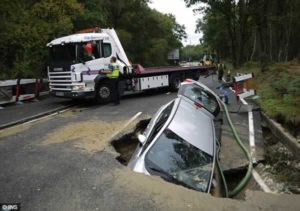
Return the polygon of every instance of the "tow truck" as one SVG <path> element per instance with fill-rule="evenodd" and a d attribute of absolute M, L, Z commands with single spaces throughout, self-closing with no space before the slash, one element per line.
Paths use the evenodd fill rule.
<path fill-rule="evenodd" d="M 58 97 L 71 98 L 94 98 L 97 103 L 108 103 L 111 99 L 111 88 L 109 80 L 105 74 L 102 74 L 103 70 L 108 70 L 111 57 L 115 56 L 120 69 L 120 95 L 128 95 L 145 91 L 151 89 L 155 89 L 163 87 L 168 87 L 173 91 L 177 91 L 182 81 L 187 78 L 192 78 L 196 80 L 200 77 L 201 73 L 206 72 L 214 66 L 205 66 L 182 67 L 178 66 L 156 67 L 144 68 L 140 65 L 132 65 L 129 61 L 115 30 L 113 29 L 100 29 L 96 27 L 89 30 L 83 30 L 76 34 L 54 39 L 46 45 L 49 49 L 49 64 L 47 68 L 48 73 L 49 85 L 51 95 Z M 92 43 L 93 47 L 93 57 L 87 60 L 84 55 L 84 46 L 88 43 Z"/>

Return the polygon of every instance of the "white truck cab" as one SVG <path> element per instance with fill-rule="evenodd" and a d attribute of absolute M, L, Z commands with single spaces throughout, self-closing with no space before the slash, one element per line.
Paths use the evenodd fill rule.
<path fill-rule="evenodd" d="M 69 97 L 73 98 L 80 97 L 88 97 L 89 94 L 93 98 L 96 87 L 95 84 L 95 80 L 101 70 L 107 70 L 112 56 L 114 56 L 118 59 L 118 63 L 120 67 L 120 73 L 123 74 L 125 70 L 127 75 L 132 72 L 132 68 L 114 29 L 102 29 L 100 33 L 84 33 L 71 35 L 56 39 L 47 44 L 49 48 L 49 53 L 50 59 L 48 69 L 48 74 L 51 92 L 54 96 L 63 97 Z M 89 42 L 91 42 L 93 46 L 93 57 L 89 59 L 84 58 L 84 46 Z"/>

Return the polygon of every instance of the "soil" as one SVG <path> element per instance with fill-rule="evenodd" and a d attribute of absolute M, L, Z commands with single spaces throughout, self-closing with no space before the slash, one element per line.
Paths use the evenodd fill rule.
<path fill-rule="evenodd" d="M 144 119 L 140 120 L 136 125 L 133 130 L 134 131 L 128 131 L 116 139 L 112 141 L 112 144 L 115 150 L 120 154 L 117 158 L 118 161 L 122 164 L 126 166 L 128 166 L 127 165 L 139 142 L 137 136 L 145 130 L 147 126 L 150 121 L 150 118 L 144 117 Z"/>
<path fill-rule="evenodd" d="M 58 144 L 65 142 L 73 142 L 74 146 L 84 151 L 89 153 L 93 153 L 99 151 L 103 151 L 108 145 L 109 147 L 109 142 L 116 132 L 120 130 L 120 129 L 125 123 L 125 121 L 110 122 L 98 121 L 85 121 L 83 122 L 70 123 L 61 128 L 54 131 L 46 136 L 46 138 L 42 141 L 42 145 Z"/>
<path fill-rule="evenodd" d="M 300 161 L 296 159 L 294 155 L 281 143 L 272 134 L 268 129 L 264 128 L 264 137 L 266 141 L 266 159 L 264 164 L 260 164 L 258 167 L 262 176 L 268 185 L 274 192 L 279 193 L 300 194 Z"/>
<path fill-rule="evenodd" d="M 32 124 L 23 124 L 21 125 L 17 125 L 19 126 L 12 127 L 5 129 L 1 130 L 0 133 L 0 139 L 5 138 L 9 136 L 18 134 L 31 128 Z"/>
<path fill-rule="evenodd" d="M 278 210 L 297 210 L 299 203 L 295 195 L 277 195 L 260 192 L 247 191 L 245 195 L 246 201 L 212 197 L 208 194 L 199 192 L 185 188 L 184 187 L 167 182 L 156 176 L 146 176 L 142 174 L 136 173 L 125 167 L 123 167 L 114 171 L 113 175 L 114 185 L 112 188 L 112 192 L 117 192 L 123 195 L 123 197 L 127 199 L 124 203 L 132 206 L 132 205 L 140 201 L 148 200 L 153 205 L 152 209 L 157 210 L 222 210 L 226 211 L 239 210 Z M 145 209 L 151 209 L 151 207 L 145 207 Z"/>

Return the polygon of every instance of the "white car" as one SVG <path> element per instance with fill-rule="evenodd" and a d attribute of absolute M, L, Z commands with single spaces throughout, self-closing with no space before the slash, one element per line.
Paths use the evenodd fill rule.
<path fill-rule="evenodd" d="M 199 84 L 192 80 L 188 80 L 180 87 L 178 98 L 161 107 L 151 120 L 143 134 L 139 135 L 139 144 L 131 159 L 127 165 L 134 171 L 150 175 L 157 175 L 168 181 L 202 192 L 210 192 L 215 165 L 216 143 L 216 137 L 214 125 L 214 119 L 220 111 L 220 106 L 218 101 L 208 88 Z"/>

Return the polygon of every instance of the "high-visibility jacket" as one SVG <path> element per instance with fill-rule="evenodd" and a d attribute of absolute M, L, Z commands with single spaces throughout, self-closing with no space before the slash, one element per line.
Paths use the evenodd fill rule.
<path fill-rule="evenodd" d="M 218 69 L 219 71 L 223 71 L 227 69 L 226 68 L 225 64 L 218 64 Z"/>
<path fill-rule="evenodd" d="M 112 73 L 107 74 L 107 77 L 110 78 L 118 78 L 119 76 L 119 65 L 117 63 L 113 63 L 109 66 L 111 66 L 112 72 Z"/>

